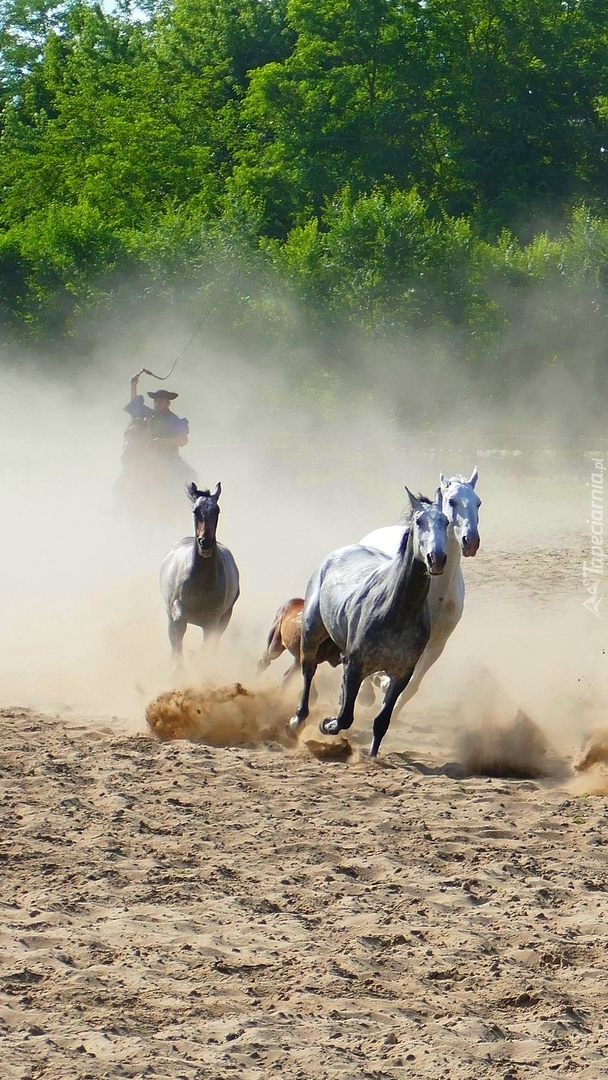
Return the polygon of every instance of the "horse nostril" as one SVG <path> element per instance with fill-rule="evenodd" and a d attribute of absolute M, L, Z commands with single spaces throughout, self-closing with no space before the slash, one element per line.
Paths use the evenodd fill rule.
<path fill-rule="evenodd" d="M 443 553 L 434 552 L 427 555 L 427 565 L 429 569 L 433 571 L 442 570 L 445 566 L 447 556 Z"/>

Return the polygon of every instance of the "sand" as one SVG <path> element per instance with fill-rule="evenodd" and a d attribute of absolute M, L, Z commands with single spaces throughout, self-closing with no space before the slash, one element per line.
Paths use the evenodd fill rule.
<path fill-rule="evenodd" d="M 3 778 L 1 1007 L 2 1073 L 6 1080 L 135 1077 L 197 1078 L 326 1077 L 599 1077 L 604 1075 L 608 1036 L 605 960 L 608 943 L 607 816 L 605 798 L 571 794 L 567 781 L 517 781 L 455 776 L 449 762 L 427 763 L 401 752 L 388 753 L 381 761 L 327 762 L 274 744 L 221 749 L 184 741 L 166 742 L 29 711 L 3 709 L 0 718 Z"/>
<path fill-rule="evenodd" d="M 464 619 L 441 661 L 391 728 L 376 764 L 366 757 L 372 714 L 361 709 L 343 751 L 333 760 L 315 725 L 336 694 L 332 674 L 313 718 L 296 742 L 283 735 L 294 700 L 278 697 L 281 661 L 257 684 L 252 676 L 279 597 L 267 597 L 267 626 L 258 635 L 239 689 L 229 680 L 174 688 L 168 675 L 140 679 L 140 664 L 153 668 L 168 649 L 159 629 L 159 654 L 139 651 L 118 626 L 112 639 L 137 689 L 130 710 L 104 713 L 71 699 L 68 675 L 59 684 L 60 701 L 44 708 L 24 691 L 0 709 L 0 909 L 0 1074 L 4 1080 L 108 1080 L 121 1077 L 179 1080 L 365 1078 L 450 1080 L 603 1077 L 608 1046 L 606 963 L 608 944 L 607 805 L 604 627 L 582 608 L 579 548 L 566 536 L 562 543 L 503 535 L 498 543 L 489 529 L 478 557 L 465 565 L 468 593 Z M 149 727 L 144 716 L 159 689 L 168 692 L 173 726 Z M 180 726 L 180 702 L 190 701 L 189 727 Z M 207 705 L 194 721 L 201 693 Z M 25 661 L 19 685 L 28 686 Z"/>

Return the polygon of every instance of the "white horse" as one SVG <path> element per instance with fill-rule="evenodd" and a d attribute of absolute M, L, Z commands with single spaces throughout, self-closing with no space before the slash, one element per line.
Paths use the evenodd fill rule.
<path fill-rule="evenodd" d="M 431 578 L 428 599 L 431 630 L 430 637 L 411 678 L 395 707 L 393 715 L 397 715 L 408 701 L 415 695 L 425 674 L 441 655 L 449 638 L 462 616 L 465 596 L 465 585 L 460 563 L 462 557 L 475 557 L 479 547 L 478 514 L 481 502 L 474 489 L 478 478 L 478 472 L 476 467 L 468 481 L 462 476 L 447 478 L 440 473 L 440 488 L 442 499 L 442 509 L 449 522 L 446 565 L 443 575 Z M 406 524 L 383 527 L 368 534 L 359 542 L 394 556 L 402 541 Z M 381 686 L 384 687 L 386 676 L 382 676 Z"/>

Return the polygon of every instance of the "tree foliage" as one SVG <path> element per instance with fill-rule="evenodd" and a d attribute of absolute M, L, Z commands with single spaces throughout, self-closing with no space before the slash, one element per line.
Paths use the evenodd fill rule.
<path fill-rule="evenodd" d="M 288 294 L 318 328 L 354 324 L 375 337 L 432 327 L 456 333 L 468 355 L 478 356 L 514 317 L 510 298 L 547 280 L 565 289 L 583 286 L 603 313 L 608 266 L 606 203 L 608 176 L 608 17 L 600 0 L 496 0 L 272 0 L 124 0 L 110 13 L 91 0 L 0 0 L 0 315 L 13 333 L 68 333 L 75 312 L 113 294 L 128 274 L 141 290 L 215 298 L 227 291 L 234 309 L 249 296 L 235 323 L 290 327 Z"/>

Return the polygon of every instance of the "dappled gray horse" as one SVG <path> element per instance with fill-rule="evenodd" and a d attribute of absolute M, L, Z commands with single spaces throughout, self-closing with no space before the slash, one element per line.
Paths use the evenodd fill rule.
<path fill-rule="evenodd" d="M 219 482 L 213 494 L 207 489 L 199 490 L 195 483 L 190 483 L 186 490 L 193 504 L 195 535 L 181 540 L 167 554 L 161 565 L 160 584 L 167 611 L 169 635 L 175 664 L 181 663 L 183 639 L 188 623 L 203 628 L 205 642 L 210 638 L 217 641 L 228 625 L 234 605 L 239 595 L 239 573 L 231 551 L 216 540 L 217 523 L 220 511 L 218 504 L 221 487 Z"/>
<path fill-rule="evenodd" d="M 440 488 L 443 511 L 449 519 L 447 558 L 444 574 L 430 583 L 428 600 L 431 629 L 429 640 L 408 685 L 395 706 L 394 715 L 398 714 L 406 703 L 415 695 L 425 674 L 441 655 L 450 636 L 462 617 L 465 595 L 465 585 L 461 567 L 461 555 L 468 559 L 476 555 L 480 545 L 479 528 L 479 509 L 482 503 L 475 490 L 478 472 L 476 467 L 468 480 L 460 475 L 449 478 L 440 473 Z M 359 543 L 377 548 L 389 555 L 394 555 L 402 542 L 407 523 L 388 526 L 367 534 Z M 387 680 L 377 677 L 373 680 L 384 688 Z"/>
<path fill-rule="evenodd" d="M 382 739 L 388 729 L 394 705 L 408 683 L 429 639 L 430 625 L 427 600 L 431 575 L 442 575 L 446 560 L 448 520 L 441 508 L 441 493 L 438 488 L 433 504 L 424 504 L 406 488 L 412 513 L 410 525 L 395 556 L 391 557 L 376 549 L 361 545 L 353 545 L 333 551 L 310 579 L 303 608 L 301 646 L 303 687 L 299 705 L 289 725 L 295 730 L 308 716 L 311 684 L 318 664 L 319 650 L 329 637 L 342 653 L 343 671 L 341 700 L 338 717 L 323 720 L 320 726 L 322 733 L 334 735 L 352 726 L 356 698 L 363 680 L 374 672 L 385 671 L 390 678 L 381 711 L 374 720 L 371 756 L 376 756 Z"/>

